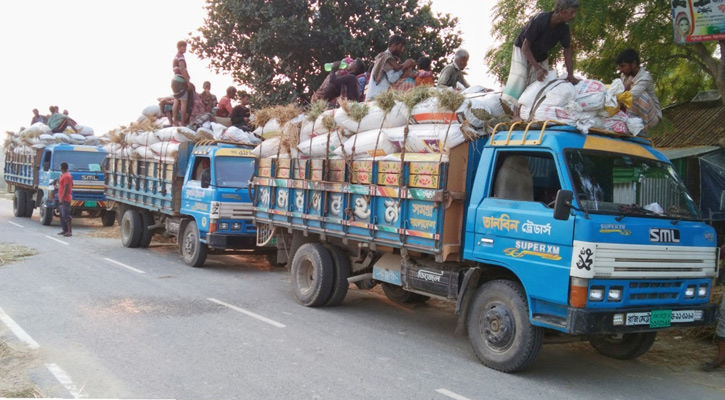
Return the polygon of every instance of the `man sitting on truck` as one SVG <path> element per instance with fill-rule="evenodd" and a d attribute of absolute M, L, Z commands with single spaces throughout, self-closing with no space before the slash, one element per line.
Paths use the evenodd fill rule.
<path fill-rule="evenodd" d="M 615 60 L 621 74 L 621 78 L 626 90 L 631 93 L 633 102 L 632 107 L 628 109 L 622 105 L 623 110 L 629 114 L 642 119 L 645 125 L 646 130 L 654 127 L 662 118 L 662 113 L 660 103 L 656 95 L 652 76 L 644 67 L 640 65 L 640 59 L 638 53 L 633 49 L 629 48 L 619 53 Z"/>
<path fill-rule="evenodd" d="M 381 93 L 404 82 L 408 78 L 412 78 L 416 72 L 412 71 L 416 64 L 415 60 L 409 59 L 401 63 L 399 56 L 402 54 L 406 41 L 401 35 L 394 35 L 389 38 L 387 50 L 376 55 L 371 76 L 366 95 L 366 101 L 372 101 Z"/>
<path fill-rule="evenodd" d="M 74 121 L 66 115 L 59 112 L 59 108 L 56 106 L 51 106 L 50 110 L 52 113 L 48 119 L 48 125 L 53 133 L 60 133 L 65 132 L 66 128 L 70 128 L 77 132 L 79 130 L 76 125 L 75 121 Z"/>

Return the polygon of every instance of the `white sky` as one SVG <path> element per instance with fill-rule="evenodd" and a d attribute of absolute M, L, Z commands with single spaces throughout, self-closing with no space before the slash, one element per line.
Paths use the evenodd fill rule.
<path fill-rule="evenodd" d="M 201 26 L 205 16 L 203 0 L 1 0 L 0 5 L 0 32 L 4 54 L 0 70 L 4 91 L 0 97 L 0 131 L 16 131 L 20 126 L 29 126 L 33 108 L 38 108 L 41 114 L 47 114 L 50 104 L 67 110 L 78 123 L 92 127 L 98 135 L 135 120 L 145 106 L 156 103 L 156 98 L 170 94 L 171 66 L 177 41 L 185 38 Z M 483 57 L 492 44 L 490 37 L 490 10 L 494 0 L 433 0 L 434 11 L 450 13 L 458 18 L 464 41 L 463 45 L 471 54 L 468 69 L 470 83 L 494 87 L 496 82 L 486 74 Z M 201 82 L 208 80 L 212 83 L 212 92 L 221 98 L 227 86 L 234 84 L 230 76 L 215 75 L 208 67 L 208 63 L 187 52 L 187 62 L 192 80 L 201 91 Z"/>

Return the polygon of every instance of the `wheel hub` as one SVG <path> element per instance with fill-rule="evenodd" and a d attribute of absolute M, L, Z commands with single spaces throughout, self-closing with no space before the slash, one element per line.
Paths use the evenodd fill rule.
<path fill-rule="evenodd" d="M 503 350 L 510 346 L 513 341 L 515 332 L 515 327 L 513 319 L 509 311 L 505 306 L 499 305 L 494 305 L 485 312 L 481 321 L 481 332 L 489 347 L 495 350 Z"/>

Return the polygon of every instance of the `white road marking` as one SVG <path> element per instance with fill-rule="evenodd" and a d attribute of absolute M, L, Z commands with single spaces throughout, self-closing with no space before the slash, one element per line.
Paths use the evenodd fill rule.
<path fill-rule="evenodd" d="M 45 366 L 55 377 L 70 393 L 73 398 L 77 399 L 81 397 L 81 392 L 77 388 L 68 374 L 61 368 L 57 364 L 53 363 L 46 363 Z"/>
<path fill-rule="evenodd" d="M 135 268 L 122 263 L 109 258 L 102 258 L 107 261 L 115 264 L 128 269 L 135 272 L 142 274 L 146 273 L 145 272 L 141 270 Z"/>
<path fill-rule="evenodd" d="M 287 326 L 274 320 L 272 320 L 257 314 L 243 309 L 229 304 L 213 298 L 206 298 L 208 300 L 231 309 L 242 313 L 251 317 L 267 323 L 279 328 L 284 328 Z"/>
<path fill-rule="evenodd" d="M 18 227 L 22 228 L 25 226 L 16 223 L 12 221 L 6 221 L 9 223 L 13 225 Z"/>
<path fill-rule="evenodd" d="M 65 245 L 69 245 L 69 243 L 55 238 L 48 235 L 45 235 L 46 238 L 50 239 Z"/>
<path fill-rule="evenodd" d="M 31 349 L 35 349 L 39 348 L 39 344 L 28 334 L 10 317 L 0 308 L 0 320 L 22 341 Z"/>
<path fill-rule="evenodd" d="M 449 390 L 442 388 L 436 390 L 436 392 L 456 400 L 470 400 L 470 399 L 464 396 L 458 394 Z"/>

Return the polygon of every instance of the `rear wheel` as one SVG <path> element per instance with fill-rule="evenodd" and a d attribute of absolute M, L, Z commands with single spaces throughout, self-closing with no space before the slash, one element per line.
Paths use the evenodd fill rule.
<path fill-rule="evenodd" d="M 131 248 L 137 248 L 141 239 L 142 220 L 139 212 L 133 209 L 129 209 L 124 212 L 121 223 L 121 238 L 123 246 Z"/>
<path fill-rule="evenodd" d="M 26 205 L 25 210 L 24 217 L 29 218 L 31 218 L 33 214 L 35 206 L 35 201 L 33 197 L 33 193 L 27 192 L 26 193 Z"/>
<path fill-rule="evenodd" d="M 335 306 L 340 304 L 344 299 L 348 291 L 349 286 L 348 279 L 351 269 L 349 259 L 343 250 L 336 246 L 332 245 L 329 245 L 324 247 L 326 247 L 330 254 L 333 267 L 333 282 L 329 299 L 325 302 L 324 306 Z"/>
<path fill-rule="evenodd" d="M 13 212 L 15 217 L 24 217 L 25 213 L 26 204 L 27 204 L 26 194 L 25 190 L 20 189 L 16 189 L 13 198 Z"/>
<path fill-rule="evenodd" d="M 430 299 L 430 297 L 416 293 L 406 291 L 399 286 L 388 283 L 382 283 L 382 288 L 387 298 L 394 302 L 403 304 L 406 303 L 423 303 Z"/>
<path fill-rule="evenodd" d="M 623 360 L 628 360 L 636 358 L 646 353 L 652 346 L 657 336 L 657 332 L 646 332 L 642 333 L 632 333 L 624 334 L 595 336 L 590 339 L 590 343 L 596 351 L 605 356 L 612 358 Z"/>
<path fill-rule="evenodd" d="M 206 243 L 201 243 L 197 226 L 195 221 L 192 220 L 186 225 L 180 246 L 180 250 L 182 258 L 186 264 L 192 267 L 201 267 L 205 262 L 208 252 L 208 247 Z"/>
<path fill-rule="evenodd" d="M 153 231 L 147 229 L 154 224 L 154 219 L 150 212 L 144 210 L 139 212 L 141 219 L 141 237 L 139 243 L 139 247 L 146 248 L 148 247 L 152 239 L 153 235 Z"/>
<path fill-rule="evenodd" d="M 101 215 L 101 219 L 103 227 L 109 227 L 114 225 L 116 217 L 116 213 L 115 211 L 105 210 Z"/>
<path fill-rule="evenodd" d="M 529 320 L 528 307 L 525 295 L 521 286 L 514 282 L 503 280 L 494 280 L 485 284 L 478 289 L 473 298 L 467 320 L 469 340 L 478 358 L 488 367 L 505 372 L 513 372 L 521 370 L 533 364 L 542 344 L 543 332 L 541 328 L 532 325 Z"/>
<path fill-rule="evenodd" d="M 294 256 L 291 266 L 291 278 L 294 294 L 300 304 L 310 307 L 314 307 L 322 305 L 330 298 L 333 284 L 334 269 L 330 254 L 324 246 L 318 243 L 306 243 L 299 247 Z"/>

